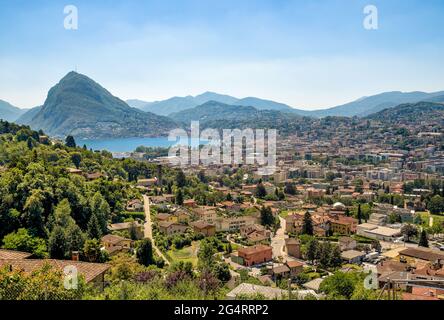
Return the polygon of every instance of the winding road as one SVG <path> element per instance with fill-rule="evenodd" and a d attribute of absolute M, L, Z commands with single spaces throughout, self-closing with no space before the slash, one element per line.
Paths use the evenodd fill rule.
<path fill-rule="evenodd" d="M 144 237 L 150 239 L 153 247 L 158 256 L 159 256 L 164 260 L 166 265 L 169 265 L 170 263 L 168 260 L 155 244 L 154 237 L 153 239 L 152 232 L 152 224 L 150 210 L 150 201 L 148 196 L 147 195 L 143 195 L 144 205 L 145 218 L 144 231 Z"/>

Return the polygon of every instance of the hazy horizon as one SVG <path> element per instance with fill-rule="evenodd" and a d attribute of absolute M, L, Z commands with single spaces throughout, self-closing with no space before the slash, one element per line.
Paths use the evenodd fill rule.
<path fill-rule="evenodd" d="M 444 3 L 438 0 L 382 1 L 357 0 L 352 3 L 335 0 L 313 2 L 308 0 L 295 1 L 283 0 L 278 2 L 269 0 L 209 2 L 201 0 L 128 2 L 116 0 L 110 5 L 108 1 L 75 1 L 79 14 L 79 30 L 65 30 L 63 8 L 68 4 L 45 0 L 32 2 L 0 0 L 0 40 L 2 44 L 0 55 L 0 99 L 20 108 L 31 108 L 43 104 L 49 89 L 71 70 L 87 75 L 122 100 L 137 99 L 149 102 L 163 100 L 176 96 L 195 96 L 209 91 L 241 98 L 256 97 L 286 104 L 297 109 L 310 110 L 324 109 L 347 103 L 364 97 L 391 91 L 410 92 L 414 91 L 433 92 L 444 90 L 442 57 L 444 53 L 444 22 L 442 15 Z M 379 15 L 379 30 L 366 30 L 363 26 L 364 15 L 363 8 L 369 4 L 376 5 Z"/>

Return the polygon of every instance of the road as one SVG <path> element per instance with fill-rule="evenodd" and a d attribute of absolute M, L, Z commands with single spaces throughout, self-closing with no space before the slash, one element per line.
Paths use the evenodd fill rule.
<path fill-rule="evenodd" d="M 280 222 L 280 226 L 271 240 L 271 244 L 273 251 L 273 256 L 274 258 L 278 258 L 280 256 L 284 258 L 288 255 L 284 252 L 285 239 L 289 237 L 285 234 L 285 220 L 281 217 L 279 217 Z"/>
<path fill-rule="evenodd" d="M 144 205 L 145 216 L 144 233 L 144 237 L 150 239 L 153 247 L 158 256 L 159 256 L 164 260 L 166 265 L 170 264 L 168 260 L 155 244 L 154 237 L 153 239 L 152 232 L 152 224 L 150 210 L 150 201 L 148 196 L 147 195 L 143 195 Z"/>

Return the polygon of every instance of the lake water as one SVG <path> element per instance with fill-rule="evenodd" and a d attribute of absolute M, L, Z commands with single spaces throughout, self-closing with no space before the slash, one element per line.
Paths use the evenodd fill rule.
<path fill-rule="evenodd" d="M 86 145 L 88 149 L 99 150 L 106 150 L 110 152 L 131 152 L 135 150 L 138 146 L 155 147 L 169 147 L 175 144 L 178 141 L 169 141 L 167 137 L 154 137 L 152 138 L 130 138 L 108 139 L 99 139 L 95 140 L 83 139 L 76 139 L 77 144 L 80 146 Z M 200 144 L 205 144 L 204 140 L 198 141 L 194 138 L 191 142 L 191 144 L 194 148 Z"/>

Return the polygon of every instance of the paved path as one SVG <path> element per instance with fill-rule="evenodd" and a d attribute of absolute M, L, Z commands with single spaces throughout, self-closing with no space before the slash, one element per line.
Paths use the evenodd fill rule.
<path fill-rule="evenodd" d="M 289 237 L 285 234 L 285 220 L 281 217 L 279 217 L 280 223 L 279 229 L 277 230 L 275 234 L 272 238 L 271 241 L 271 245 L 273 249 L 273 256 L 274 258 L 278 258 L 280 256 L 284 258 L 287 256 L 283 249 L 285 244 L 285 239 Z"/>
<path fill-rule="evenodd" d="M 153 247 L 158 256 L 159 256 L 164 260 L 166 265 L 170 264 L 168 260 L 155 244 L 154 239 L 152 235 L 152 224 L 150 210 L 150 201 L 148 196 L 147 195 L 143 195 L 144 203 L 145 218 L 144 231 L 144 237 L 150 239 Z"/>

